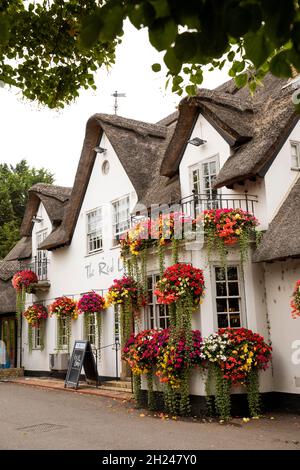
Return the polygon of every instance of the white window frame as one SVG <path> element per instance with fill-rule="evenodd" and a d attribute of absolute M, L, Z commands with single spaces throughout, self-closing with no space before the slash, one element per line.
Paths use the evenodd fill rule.
<path fill-rule="evenodd" d="M 238 278 L 239 292 L 239 296 L 229 296 L 224 298 L 240 298 L 240 326 L 235 328 L 247 328 L 247 315 L 245 297 L 245 289 L 244 278 L 243 274 L 242 269 L 239 263 L 229 262 L 225 268 L 226 269 L 233 267 L 237 268 Z M 218 316 L 219 314 L 217 310 L 217 298 L 218 298 L 217 294 L 216 281 L 217 283 L 216 277 L 215 268 L 222 268 L 221 264 L 215 263 L 211 265 L 211 274 L 213 299 L 213 314 L 214 312 L 213 325 L 216 332 L 220 327 L 218 325 Z M 230 325 L 227 326 L 230 327 Z"/>
<path fill-rule="evenodd" d="M 41 335 L 40 337 L 41 331 L 41 327 L 39 326 L 33 328 L 33 345 L 34 343 L 33 349 L 38 350 L 42 349 L 41 348 L 41 344 L 37 344 L 38 337 L 40 339 Z"/>
<path fill-rule="evenodd" d="M 216 169 L 216 176 L 218 175 L 219 169 L 219 154 L 216 154 L 208 158 L 202 160 L 196 164 L 189 166 L 189 177 L 190 191 L 192 195 L 194 189 L 193 172 L 198 170 L 198 191 L 196 191 L 196 195 L 199 194 L 203 195 L 209 192 L 208 197 L 208 204 L 200 204 L 204 207 L 198 207 L 196 210 L 197 213 L 205 209 L 216 208 L 214 207 L 210 207 L 211 205 L 209 202 L 209 201 L 213 200 L 212 193 L 213 189 L 212 185 L 208 190 L 204 188 L 204 178 L 205 176 L 203 170 L 205 164 L 209 164 L 215 161 Z M 215 190 L 217 195 L 219 194 L 219 190 Z M 210 174 L 207 176 L 211 176 Z"/>
<path fill-rule="evenodd" d="M 100 206 L 96 208 L 87 212 L 86 213 L 86 247 L 87 255 L 91 255 L 98 252 L 103 250 L 103 220 L 102 207 Z M 94 213 L 96 213 L 99 212 L 100 214 L 100 221 L 99 226 L 97 229 L 93 230 L 89 230 L 89 216 Z M 92 249 L 90 249 L 90 245 L 91 243 L 95 243 L 98 241 L 100 242 L 100 246 L 96 248 Z M 94 235 L 94 237 L 93 242 L 91 239 L 92 235 Z"/>
<path fill-rule="evenodd" d="M 122 197 L 112 201 L 111 203 L 112 211 L 112 232 L 113 238 L 112 243 L 114 247 L 119 245 L 119 241 L 121 236 L 130 228 L 130 195 L 128 194 L 124 196 L 122 196 Z M 118 221 L 115 216 L 120 213 L 115 211 L 115 206 L 124 200 L 128 200 L 128 218 L 125 219 L 125 218 Z M 128 222 L 127 227 L 123 230 L 117 231 L 117 225 L 123 222 L 126 226 L 126 222 Z"/>
<path fill-rule="evenodd" d="M 45 240 L 48 235 L 48 229 L 44 229 L 37 232 L 36 233 L 36 271 L 38 278 L 45 278 L 43 277 L 47 275 L 47 250 L 39 250 L 38 248 L 41 243 Z"/>
<path fill-rule="evenodd" d="M 65 344 L 62 340 L 62 350 L 66 350 L 68 347 L 68 339 L 66 334 L 67 330 L 66 325 L 66 318 L 61 318 L 61 320 L 63 323 L 63 329 L 65 330 L 65 334 L 63 336 L 62 334 L 62 339 L 65 338 L 66 340 Z M 56 340 L 58 336 L 58 323 L 59 319 L 57 317 L 56 322 Z"/>
<path fill-rule="evenodd" d="M 170 318 L 170 311 L 167 305 L 162 304 L 158 304 L 156 295 L 154 293 L 156 281 L 160 278 L 158 273 L 147 274 L 147 295 L 148 301 L 147 305 L 144 310 L 144 321 L 146 329 L 157 328 L 166 328 L 169 326 Z M 148 281 L 151 277 L 152 283 L 152 288 L 151 303 L 149 300 L 149 288 Z M 160 310 L 164 310 L 164 315 L 160 316 Z M 164 320 L 164 325 L 160 325 L 160 319 Z M 153 316 L 149 315 L 151 310 L 150 307 L 152 307 Z M 151 321 L 153 318 L 153 323 L 151 326 Z M 169 322 L 166 320 L 169 319 Z"/>
<path fill-rule="evenodd" d="M 96 347 L 97 341 L 97 318 L 96 313 L 93 313 L 89 315 L 88 324 L 88 330 L 89 331 L 85 332 L 86 340 L 90 342 L 91 346 Z M 91 328 L 94 328 L 94 333 L 91 333 Z M 91 341 L 91 337 L 94 336 L 94 341 Z M 91 322 L 92 320 L 92 324 Z"/>
<path fill-rule="evenodd" d="M 291 169 L 294 170 L 300 170 L 300 142 L 298 141 L 290 141 L 290 147 L 291 165 Z M 296 155 L 297 161 L 297 166 L 293 165 L 293 161 L 292 148 L 294 145 L 296 148 L 296 149 L 297 157 Z"/>

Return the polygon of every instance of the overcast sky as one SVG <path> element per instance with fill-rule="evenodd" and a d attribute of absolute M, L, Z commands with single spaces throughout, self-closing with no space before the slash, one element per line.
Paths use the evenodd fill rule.
<path fill-rule="evenodd" d="M 151 67 L 153 63 L 161 61 L 161 55 L 148 43 L 146 30 L 138 31 L 131 25 L 127 23 L 122 45 L 118 46 L 116 63 L 109 71 L 101 70 L 98 75 L 98 91 L 80 91 L 80 97 L 74 104 L 65 107 L 64 111 L 54 111 L 23 100 L 19 91 L 6 88 L 0 88 L 0 102 L 1 106 L 0 121 L 0 161 L 14 164 L 24 157 L 33 166 L 47 168 L 55 174 L 55 183 L 64 186 L 72 186 L 81 151 L 85 130 L 85 125 L 88 118 L 95 113 L 113 113 L 114 98 L 110 95 L 116 90 L 126 93 L 126 97 L 119 99 L 119 109 L 118 114 L 135 119 L 151 122 L 156 122 L 174 111 L 179 101 L 178 95 L 172 94 L 170 90 L 165 91 L 165 70 L 158 74 L 151 71 Z M 203 86 L 207 88 L 214 88 L 228 79 L 226 72 L 212 72 L 206 74 Z"/>

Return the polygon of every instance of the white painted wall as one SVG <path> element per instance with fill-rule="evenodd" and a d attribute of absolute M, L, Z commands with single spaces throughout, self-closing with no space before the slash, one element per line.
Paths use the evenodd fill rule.
<path fill-rule="evenodd" d="M 102 154 L 98 154 L 94 166 L 76 226 L 71 245 L 48 253 L 50 261 L 49 278 L 52 286 L 47 294 L 41 293 L 34 298 L 45 300 L 48 305 L 56 298 L 63 295 L 73 296 L 77 300 L 82 293 L 92 290 L 103 290 L 104 294 L 114 279 L 123 275 L 123 267 L 119 258 L 120 250 L 112 246 L 112 221 L 111 202 L 126 195 L 130 195 L 130 205 L 132 210 L 137 201 L 137 196 L 134 188 L 107 138 L 104 134 L 99 145 L 107 149 L 104 157 L 110 162 L 110 170 L 107 175 L 103 175 L 101 169 L 104 158 Z M 104 209 L 104 231 L 103 250 L 92 255 L 87 255 L 86 238 L 86 212 L 95 209 L 101 205 Z M 47 322 L 47 331 L 46 346 L 44 352 L 34 351 L 29 355 L 24 353 L 24 365 L 26 369 L 35 370 L 49 370 L 49 353 L 55 352 L 56 342 L 56 318 L 49 318 Z M 114 313 L 112 307 L 103 313 L 103 327 L 102 346 L 114 343 L 113 327 L 114 323 Z M 102 361 L 98 364 L 100 375 L 115 376 L 115 354 L 109 346 L 102 353 Z M 78 319 L 72 322 L 72 346 L 75 339 L 81 339 L 83 335 L 83 319 L 81 315 Z M 25 327 L 24 334 L 24 341 L 26 341 L 27 333 Z M 29 297 L 28 302 L 32 302 Z"/>
<path fill-rule="evenodd" d="M 230 147 L 227 143 L 207 120 L 200 114 L 197 120 L 190 138 L 191 139 L 199 137 L 207 141 L 207 143 L 198 147 L 191 144 L 188 144 L 181 161 L 179 169 L 181 188 L 182 196 L 183 198 L 191 195 L 191 188 L 189 176 L 189 167 L 190 167 L 216 155 L 219 155 L 220 168 L 223 165 L 230 155 Z"/>
<path fill-rule="evenodd" d="M 266 212 L 269 223 L 278 211 L 280 207 L 299 175 L 299 171 L 291 170 L 291 154 L 290 141 L 300 141 L 300 122 L 298 122 L 273 162 L 265 177 L 266 199 Z"/>
<path fill-rule="evenodd" d="M 300 278 L 300 260 L 287 260 L 281 262 L 265 263 L 265 281 L 268 313 L 270 321 L 270 327 L 273 351 L 274 390 L 278 392 L 295 393 L 300 394 L 300 318 L 294 319 L 291 316 L 291 312 L 290 303 L 296 280 Z"/>

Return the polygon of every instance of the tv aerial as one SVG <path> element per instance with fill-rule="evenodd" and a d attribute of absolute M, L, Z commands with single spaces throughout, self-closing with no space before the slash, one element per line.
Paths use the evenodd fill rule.
<path fill-rule="evenodd" d="M 120 93 L 117 91 L 116 91 L 110 96 L 113 96 L 115 99 L 113 109 L 114 107 L 114 114 L 117 115 L 117 112 L 119 107 L 118 98 L 126 97 L 126 94 L 124 93 Z"/>

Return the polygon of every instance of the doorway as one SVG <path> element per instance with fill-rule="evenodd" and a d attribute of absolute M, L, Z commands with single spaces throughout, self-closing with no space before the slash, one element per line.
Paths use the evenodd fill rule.
<path fill-rule="evenodd" d="M 17 363 L 17 328 L 15 316 L 8 317 L 0 317 L 0 338 L 3 342 L 6 350 L 1 352 L 2 359 L 0 365 L 1 368 L 12 368 L 16 367 Z"/>

